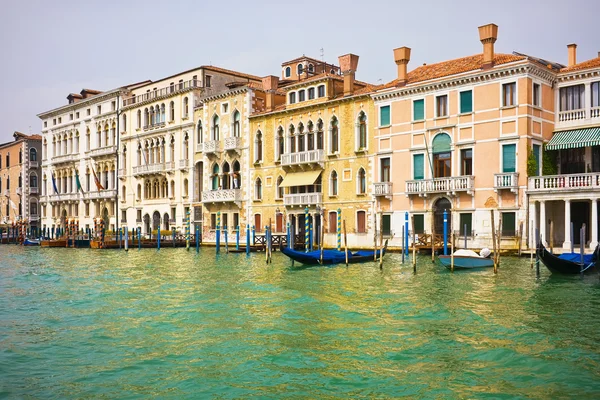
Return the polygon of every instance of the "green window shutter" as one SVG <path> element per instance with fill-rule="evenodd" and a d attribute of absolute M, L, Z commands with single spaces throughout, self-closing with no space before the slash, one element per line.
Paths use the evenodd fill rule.
<path fill-rule="evenodd" d="M 467 236 L 470 236 L 472 232 L 472 214 L 470 213 L 462 213 L 460 214 L 459 231 L 459 236 L 464 236 L 465 228 L 465 224 L 466 226 Z"/>
<path fill-rule="evenodd" d="M 383 214 L 385 215 L 382 215 L 382 233 L 387 236 L 391 235 L 391 215 L 387 214 Z"/>
<path fill-rule="evenodd" d="M 380 126 L 385 126 L 390 125 L 390 106 L 384 106 L 380 107 Z"/>
<path fill-rule="evenodd" d="M 502 236 L 516 236 L 516 214 L 513 212 L 506 212 L 502 214 Z"/>
<path fill-rule="evenodd" d="M 536 173 L 537 177 L 541 175 L 541 146 L 539 145 L 534 144 L 533 147 L 533 153 L 535 158 L 537 171 Z"/>
<path fill-rule="evenodd" d="M 516 146 L 514 143 L 509 145 L 505 145 L 502 147 L 503 165 L 503 172 L 505 173 L 516 172 Z"/>
<path fill-rule="evenodd" d="M 415 121 L 424 120 L 424 101 L 422 98 L 421 100 L 417 100 L 413 102 L 413 120 Z"/>
<path fill-rule="evenodd" d="M 422 214 L 416 214 L 415 213 L 413 223 L 414 221 L 414 228 L 413 226 L 414 233 L 419 234 L 424 233 L 424 215 Z"/>
<path fill-rule="evenodd" d="M 472 106 L 472 91 L 466 91 L 460 93 L 460 113 L 468 113 L 472 112 L 473 107 Z"/>
<path fill-rule="evenodd" d="M 434 154 L 450 152 L 451 148 L 451 140 L 450 136 L 444 133 L 440 134 L 434 137 L 433 144 L 432 148 L 433 147 L 432 151 Z"/>
<path fill-rule="evenodd" d="M 413 156 L 413 169 L 414 173 L 412 178 L 416 180 L 420 180 L 424 179 L 424 155 L 422 154 L 416 154 L 414 155 Z"/>

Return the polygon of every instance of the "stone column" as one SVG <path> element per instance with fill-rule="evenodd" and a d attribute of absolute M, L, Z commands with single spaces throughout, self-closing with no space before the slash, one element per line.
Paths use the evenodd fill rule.
<path fill-rule="evenodd" d="M 591 239 L 590 248 L 593 249 L 598 245 L 598 199 L 594 198 L 592 200 L 591 231 Z"/>
<path fill-rule="evenodd" d="M 545 246 L 547 246 L 547 242 L 546 227 L 547 223 L 546 218 L 546 212 L 545 201 L 540 201 L 540 218 L 539 231 L 542 238 L 542 241 Z"/>
<path fill-rule="evenodd" d="M 571 203 L 569 199 L 565 200 L 565 206 L 564 229 L 564 237 L 565 239 L 563 243 L 563 249 L 565 250 L 569 250 L 570 252 L 571 244 L 570 232 L 571 218 Z"/>

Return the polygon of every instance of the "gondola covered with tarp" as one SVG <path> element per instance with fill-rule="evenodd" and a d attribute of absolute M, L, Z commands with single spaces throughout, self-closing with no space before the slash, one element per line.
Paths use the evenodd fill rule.
<path fill-rule="evenodd" d="M 321 254 L 321 250 L 309 251 L 310 252 L 298 251 L 284 246 L 280 246 L 280 251 L 293 260 L 305 265 L 325 265 L 344 264 L 346 261 L 346 255 L 344 251 L 330 250 L 322 250 L 322 257 Z M 385 256 L 387 245 L 387 239 L 381 253 L 379 249 L 375 251 L 369 250 L 362 250 L 354 252 L 348 251 L 348 263 L 362 263 L 372 261 L 379 258 L 381 254 Z"/>
<path fill-rule="evenodd" d="M 546 249 L 544 245 L 540 242 L 537 251 L 537 255 L 542 262 L 552 273 L 563 274 L 577 274 L 590 272 L 596 269 L 596 264 L 598 263 L 600 254 L 600 245 L 598 245 L 592 254 L 583 254 L 583 264 L 581 253 L 564 253 L 560 255 L 555 255 Z"/>

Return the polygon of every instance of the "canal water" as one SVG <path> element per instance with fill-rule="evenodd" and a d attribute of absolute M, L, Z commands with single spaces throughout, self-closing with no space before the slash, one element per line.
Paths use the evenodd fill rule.
<path fill-rule="evenodd" d="M 527 259 L 505 258 L 497 277 L 490 271 L 452 273 L 431 263 L 430 257 L 419 258 L 417 275 L 396 253 L 386 257 L 383 273 L 374 264 L 329 267 L 293 268 L 287 258 L 275 252 L 272 264 L 266 266 L 263 254 L 215 254 L 214 249 L 201 249 L 200 254 L 182 249 L 114 251 L 27 248 L 0 245 L 0 398 L 269 398 L 380 398 L 406 396 L 420 398 L 600 398 L 600 285 L 598 276 L 563 278 L 552 276 L 544 269 L 538 280 Z"/>

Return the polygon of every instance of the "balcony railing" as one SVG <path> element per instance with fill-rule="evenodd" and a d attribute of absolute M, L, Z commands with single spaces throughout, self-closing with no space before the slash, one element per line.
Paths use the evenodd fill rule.
<path fill-rule="evenodd" d="M 575 110 L 561 111 L 557 113 L 557 118 L 558 120 L 556 124 L 556 128 L 564 128 L 582 126 L 586 126 L 592 123 L 597 123 L 600 119 L 600 106 L 593 107 L 585 108 Z"/>
<path fill-rule="evenodd" d="M 320 163 L 324 162 L 324 150 L 312 150 L 308 151 L 293 153 L 286 153 L 281 155 L 281 165 L 284 166 L 296 165 L 301 164 Z"/>
<path fill-rule="evenodd" d="M 579 174 L 558 175 L 548 176 L 529 177 L 528 181 L 528 192 L 562 192 L 571 191 L 594 190 L 600 190 L 600 173 L 583 173 Z"/>
<path fill-rule="evenodd" d="M 204 143 L 196 143 L 196 152 L 202 152 L 204 148 Z"/>
<path fill-rule="evenodd" d="M 126 168 L 121 168 L 118 170 L 118 174 L 119 178 L 125 178 L 127 174 Z"/>
<path fill-rule="evenodd" d="M 38 187 L 30 187 L 29 189 L 29 193 L 32 194 L 38 194 L 39 192 L 39 191 Z"/>
<path fill-rule="evenodd" d="M 89 155 L 92 157 L 96 157 L 110 155 L 116 155 L 116 146 L 112 145 L 114 146 L 107 146 L 94 149 L 89 151 Z"/>
<path fill-rule="evenodd" d="M 222 190 L 218 190 L 202 191 L 202 202 L 238 202 L 242 200 L 242 194 L 241 189 L 226 189 Z"/>
<path fill-rule="evenodd" d="M 112 198 L 116 197 L 116 190 L 102 190 L 104 191 L 99 191 L 89 192 L 89 198 L 92 199 L 99 199 Z"/>
<path fill-rule="evenodd" d="M 203 151 L 206 153 L 215 153 L 220 152 L 220 141 L 216 140 L 211 140 L 213 141 L 208 141 L 204 143 L 204 146 Z"/>
<path fill-rule="evenodd" d="M 513 173 L 500 173 L 494 174 L 494 190 L 505 189 L 509 189 L 515 193 L 518 188 L 518 180 L 519 174 L 515 172 Z"/>
<path fill-rule="evenodd" d="M 123 105 L 127 106 L 146 101 L 173 94 L 178 92 L 187 90 L 195 88 L 202 88 L 200 80 L 193 79 L 188 81 L 175 84 L 169 86 L 164 88 L 158 89 L 136 96 L 129 98 L 123 100 Z"/>
<path fill-rule="evenodd" d="M 190 164 L 190 161 L 186 159 L 182 159 L 184 160 L 179 160 L 179 168 L 182 169 L 188 169 Z"/>
<path fill-rule="evenodd" d="M 63 155 L 52 157 L 52 162 L 55 163 L 72 162 L 77 160 L 79 156 L 78 154 L 65 154 L 67 155 Z"/>
<path fill-rule="evenodd" d="M 22 187 L 17 187 L 16 190 L 16 194 L 18 195 L 22 195 L 23 192 Z"/>
<path fill-rule="evenodd" d="M 289 194 L 284 194 L 284 206 L 304 206 L 317 205 L 322 203 L 322 199 L 323 195 L 319 192 L 314 193 Z"/>
<path fill-rule="evenodd" d="M 29 221 L 32 222 L 36 222 L 40 220 L 40 218 L 39 214 L 33 214 L 29 216 Z"/>
<path fill-rule="evenodd" d="M 39 162 L 37 161 L 29 161 L 29 168 L 38 168 L 39 166 Z"/>
<path fill-rule="evenodd" d="M 579 120 L 587 118 L 586 117 L 586 110 L 584 109 L 580 109 L 576 110 L 562 111 L 558 113 L 559 119 L 560 122 L 571 121 Z"/>
<path fill-rule="evenodd" d="M 242 143 L 242 138 L 238 137 L 229 137 L 224 140 L 224 147 L 225 151 L 233 151 L 241 149 Z"/>
<path fill-rule="evenodd" d="M 80 199 L 80 194 L 78 193 L 63 193 L 59 194 L 54 194 L 49 196 L 49 200 L 54 202 L 55 201 L 75 201 Z"/>
<path fill-rule="evenodd" d="M 378 182 L 374 183 L 374 195 L 377 196 L 390 196 L 393 194 L 393 190 L 392 182 Z"/>
<path fill-rule="evenodd" d="M 175 162 L 171 162 L 159 163 L 146 165 L 138 166 L 133 167 L 133 174 L 136 175 L 154 174 L 161 173 L 174 169 Z"/>
<path fill-rule="evenodd" d="M 154 121 L 148 125 L 144 125 L 143 128 L 145 130 L 149 129 L 156 128 L 164 127 L 166 124 L 166 122 L 164 121 Z"/>
<path fill-rule="evenodd" d="M 462 176 L 458 177 L 449 177 L 407 181 L 406 184 L 406 195 L 414 194 L 425 195 L 436 193 L 450 193 L 454 194 L 457 192 L 466 192 L 472 194 L 474 187 L 474 176 Z"/>
<path fill-rule="evenodd" d="M 10 191 L 11 190 L 7 189 L 5 190 L 4 190 L 3 194 L 5 195 L 3 196 L 9 197 L 10 195 Z"/>
<path fill-rule="evenodd" d="M 136 219 L 136 224 L 142 224 L 142 219 Z"/>

